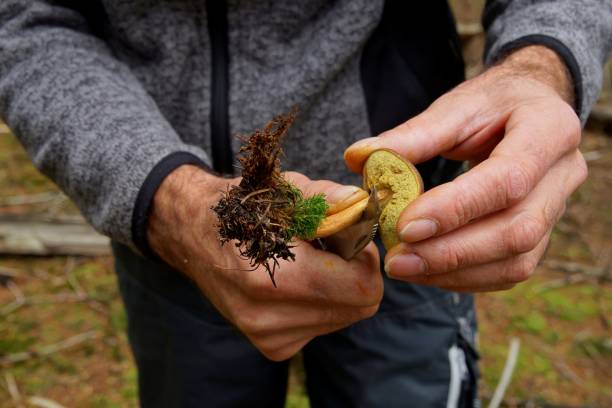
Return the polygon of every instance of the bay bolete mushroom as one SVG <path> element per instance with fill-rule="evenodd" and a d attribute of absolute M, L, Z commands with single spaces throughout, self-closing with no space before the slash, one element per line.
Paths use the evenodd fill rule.
<path fill-rule="evenodd" d="M 403 210 L 423 192 L 423 182 L 418 170 L 409 162 L 392 150 L 380 149 L 371 153 L 363 166 L 363 187 L 368 190 L 375 186 L 381 202 L 382 211 L 379 221 L 379 230 L 385 248 L 389 249 L 400 243 L 397 231 L 397 223 Z"/>
<path fill-rule="evenodd" d="M 400 242 L 396 226 L 400 215 L 407 205 L 419 196 L 423 191 L 423 183 L 420 175 L 414 166 L 394 151 L 386 149 L 379 149 L 370 154 L 363 167 L 363 190 L 359 190 L 348 199 L 338 205 L 331 205 L 326 216 L 319 226 L 316 233 L 316 238 L 324 238 L 344 229 L 359 220 L 367 205 L 368 199 L 368 192 L 375 186 L 382 211 L 379 221 L 379 231 L 385 248 L 389 249 L 396 245 Z"/>

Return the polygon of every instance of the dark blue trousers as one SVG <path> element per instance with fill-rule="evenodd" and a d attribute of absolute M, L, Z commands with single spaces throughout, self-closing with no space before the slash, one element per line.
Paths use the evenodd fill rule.
<path fill-rule="evenodd" d="M 375 316 L 340 331 L 316 338 L 303 349 L 303 356 L 311 407 L 469 407 L 477 405 L 476 386 L 477 369 L 474 342 L 476 324 L 472 296 L 393 281 L 385 278 L 385 292 L 379 312 Z M 228 324 L 190 281 L 164 264 L 142 258 L 126 247 L 115 244 L 116 268 L 129 322 L 129 338 L 138 369 L 140 400 L 142 407 L 283 407 L 287 388 L 288 363 L 267 361 L 235 328 Z"/>

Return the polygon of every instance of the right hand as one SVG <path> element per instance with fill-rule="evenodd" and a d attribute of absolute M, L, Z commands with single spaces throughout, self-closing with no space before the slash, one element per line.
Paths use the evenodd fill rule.
<path fill-rule="evenodd" d="M 349 262 L 336 255 L 316 249 L 307 242 L 298 241 L 294 248 L 295 262 L 281 260 L 275 276 L 278 287 L 274 287 L 266 271 L 262 268 L 252 270 L 247 260 L 240 257 L 232 242 L 221 247 L 216 229 L 217 218 L 211 209 L 231 183 L 238 183 L 240 179 L 225 179 L 214 176 L 195 166 L 184 165 L 176 169 L 165 179 L 155 196 L 148 227 L 148 237 L 151 247 L 162 259 L 194 281 L 212 304 L 251 341 L 258 350 L 271 360 L 278 361 L 288 359 L 302 349 L 314 337 L 338 330 L 375 314 L 382 298 L 383 286 L 379 265 L 379 254 L 373 242 Z M 332 204 L 351 194 L 351 189 L 329 181 L 313 181 L 298 173 L 287 173 L 288 178 L 308 196 L 322 192 Z"/>

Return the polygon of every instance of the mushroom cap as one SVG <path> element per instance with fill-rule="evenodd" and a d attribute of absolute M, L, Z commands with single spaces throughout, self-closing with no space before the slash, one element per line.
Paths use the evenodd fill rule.
<path fill-rule="evenodd" d="M 387 250 L 400 243 L 397 227 L 397 223 L 403 210 L 423 192 L 423 180 L 414 165 L 392 150 L 386 149 L 379 149 L 370 154 L 363 168 L 363 185 L 365 190 L 370 190 L 373 186 L 379 191 L 387 190 L 391 195 L 381 203 L 382 211 L 379 222 L 379 230 L 384 245 Z"/>

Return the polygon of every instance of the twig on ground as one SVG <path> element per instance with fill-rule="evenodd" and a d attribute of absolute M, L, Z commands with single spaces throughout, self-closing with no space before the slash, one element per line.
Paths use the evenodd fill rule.
<path fill-rule="evenodd" d="M 575 262 L 552 259 L 547 259 L 543 261 L 543 266 L 549 269 L 559 271 L 567 274 L 563 278 L 552 280 L 541 284 L 533 288 L 534 293 L 541 293 L 549 290 L 556 289 L 575 284 L 587 281 L 592 282 L 597 285 L 599 281 L 608 281 L 612 280 L 612 270 L 609 265 L 605 266 L 595 266 L 587 265 Z"/>
<path fill-rule="evenodd" d="M 8 315 L 12 313 L 23 306 L 26 303 L 23 301 L 21 302 L 15 301 L 12 302 L 0 308 L 0 315 L 3 316 Z"/>
<path fill-rule="evenodd" d="M 604 304 L 604 295 L 603 297 L 604 292 L 598 284 L 598 289 L 599 289 L 596 293 L 598 309 L 599 318 L 602 325 L 605 330 L 609 330 L 611 326 L 609 317 Z"/>
<path fill-rule="evenodd" d="M 33 272 L 33 273 L 35 277 L 44 281 L 47 281 L 51 276 L 45 269 L 39 268 L 35 268 Z"/>
<path fill-rule="evenodd" d="M 97 312 L 105 316 L 109 316 L 109 312 L 105 304 L 96 300 L 91 300 L 87 302 L 88 307 Z"/>
<path fill-rule="evenodd" d="M 599 160 L 603 155 L 601 152 L 602 151 L 594 150 L 593 151 L 585 152 L 583 152 L 583 156 L 585 160 L 585 161 L 590 162 Z"/>
<path fill-rule="evenodd" d="M 580 263 L 555 259 L 547 259 L 542 263 L 545 267 L 563 272 L 574 274 L 583 274 L 589 277 L 598 278 L 604 280 L 612 280 L 612 271 L 610 267 L 593 266 Z"/>
<path fill-rule="evenodd" d="M 13 375 L 9 372 L 5 372 L 4 377 L 7 385 L 7 389 L 10 396 L 15 406 L 20 408 L 24 406 L 23 404 L 21 395 Z"/>
<path fill-rule="evenodd" d="M 34 406 L 42 408 L 65 408 L 64 406 L 56 402 L 49 399 L 37 396 L 33 396 L 28 398 L 28 403 Z"/>
<path fill-rule="evenodd" d="M 15 298 L 15 300 L 7 305 L 0 309 L 0 315 L 8 314 L 15 310 L 16 310 L 25 304 L 26 299 L 23 293 L 14 281 L 8 280 L 5 285 L 8 290 L 12 293 Z"/>
<path fill-rule="evenodd" d="M 0 207 L 14 206 L 34 204 L 38 204 L 56 200 L 63 199 L 63 195 L 60 192 L 53 191 L 35 194 L 16 196 L 11 196 L 0 199 Z"/>
<path fill-rule="evenodd" d="M 87 304 L 91 309 L 104 315 L 108 315 L 108 311 L 103 303 L 91 298 L 87 292 L 80 283 L 77 277 L 74 273 L 74 270 L 77 264 L 77 263 L 74 257 L 68 257 L 64 270 L 66 276 L 66 280 L 74 291 L 76 295 L 88 298 Z"/>
<path fill-rule="evenodd" d="M 70 286 L 74 291 L 77 295 L 81 296 L 86 295 L 86 293 L 83 288 L 80 284 L 76 276 L 73 272 L 77 264 L 75 258 L 71 256 L 68 256 L 66 262 L 66 264 L 64 268 L 64 272 L 66 276 L 66 279 Z"/>
<path fill-rule="evenodd" d="M 0 266 L 0 286 L 2 286 L 7 287 L 8 283 L 14 280 L 18 275 L 16 271 L 12 269 Z"/>
<path fill-rule="evenodd" d="M 590 278 L 582 274 L 573 274 L 567 276 L 563 278 L 553 280 L 543 283 L 539 285 L 533 289 L 535 293 L 541 293 L 549 290 L 558 289 L 567 286 L 587 281 Z"/>
<path fill-rule="evenodd" d="M 99 336 L 99 332 L 95 330 L 85 332 L 68 338 L 60 342 L 38 348 L 37 350 L 26 351 L 17 353 L 9 354 L 0 358 L 0 365 L 5 366 L 25 361 L 37 357 L 43 357 L 48 356 L 54 353 L 68 349 L 86 341 L 93 339 Z"/>
<path fill-rule="evenodd" d="M 60 293 L 53 295 L 46 295 L 25 297 L 21 302 L 14 301 L 0 308 L 0 315 L 6 315 L 11 313 L 23 306 L 44 304 L 67 303 L 72 303 L 89 302 L 93 301 L 104 304 L 105 299 L 100 298 L 89 295 L 80 295 L 72 293 Z"/>
<path fill-rule="evenodd" d="M 489 404 L 488 408 L 498 408 L 502 401 L 506 390 L 511 380 L 512 375 L 514 371 L 518 357 L 520 348 L 520 339 L 516 338 L 511 338 L 509 350 L 505 365 L 499 382 L 495 390 L 492 398 Z"/>
<path fill-rule="evenodd" d="M 530 342 L 530 346 L 536 349 L 536 351 L 546 356 L 552 363 L 556 370 L 560 375 L 576 384 L 583 384 L 584 382 L 567 364 L 563 359 L 561 355 L 553 350 L 547 345 L 540 340 L 532 339 Z"/>
<path fill-rule="evenodd" d="M 579 385 L 583 384 L 583 380 L 562 360 L 557 359 L 553 360 L 553 364 L 559 373 L 564 377 L 574 383 Z"/>
<path fill-rule="evenodd" d="M 4 266 L 0 266 L 0 274 L 9 276 L 13 278 L 19 276 L 19 272 L 17 269 L 11 268 Z"/>
<path fill-rule="evenodd" d="M 109 238 L 98 233 L 90 226 L 84 223 L 77 224 L 60 221 L 45 221 L 21 218 L 17 216 L 6 216 L 0 215 L 0 235 L 4 239 L 0 239 L 0 252 L 4 254 L 27 255 L 69 255 L 100 256 L 110 254 Z"/>
<path fill-rule="evenodd" d="M 25 297 L 23 293 L 16 283 L 15 282 L 11 280 L 6 283 L 6 286 L 8 290 L 12 293 L 15 298 L 15 302 L 20 302 L 24 301 Z"/>

